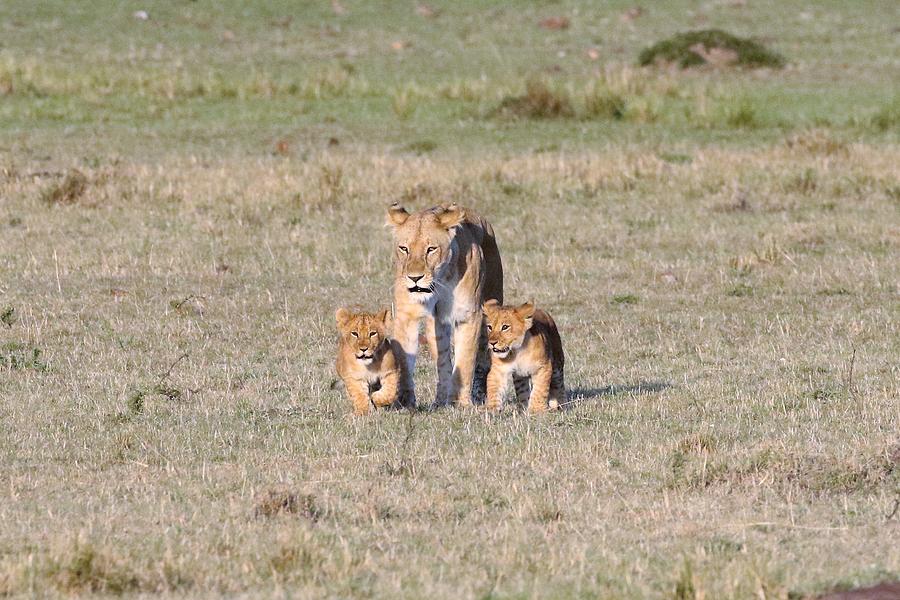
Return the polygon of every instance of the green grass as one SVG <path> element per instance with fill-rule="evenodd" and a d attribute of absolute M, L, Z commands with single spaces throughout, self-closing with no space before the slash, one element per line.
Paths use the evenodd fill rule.
<path fill-rule="evenodd" d="M 430 3 L 437 16 L 422 16 L 411 3 L 342 2 L 342 15 L 323 4 L 15 2 L 0 5 L 0 502 L 0 596 L 72 595 L 461 597 L 782 598 L 900 578 L 894 503 L 900 491 L 897 263 L 900 148 L 896 114 L 896 7 L 877 2 L 656 3 L 635 19 L 621 19 L 632 3 Z M 503 257 L 508 301 L 534 300 L 560 324 L 574 409 L 544 418 L 462 411 L 383 413 L 355 420 L 333 370 L 336 306 L 390 302 L 390 261 L 384 209 L 396 199 L 415 209 L 452 198 L 475 208 L 494 224 Z M 760 40 L 788 60 L 782 71 L 638 68 L 639 50 L 682 30 L 715 27 Z M 434 367 L 424 354 L 416 378 L 424 401 L 434 392 Z M 569 29 L 543 30 L 540 19 L 568 17 Z M 499 114 L 502 106 L 542 109 Z"/>

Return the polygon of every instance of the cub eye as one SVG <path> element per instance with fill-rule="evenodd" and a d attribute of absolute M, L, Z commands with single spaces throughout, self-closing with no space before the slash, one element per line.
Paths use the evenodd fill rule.
<path fill-rule="evenodd" d="M 487 329 L 488 331 L 492 331 L 492 327 L 491 325 L 487 325 Z"/>
<path fill-rule="evenodd" d="M 426 253 L 429 254 L 437 250 L 439 248 L 432 246 L 430 246 L 426 249 Z"/>
<path fill-rule="evenodd" d="M 369 336 L 370 338 L 375 337 L 377 332 L 373 331 L 369 333 Z"/>
<path fill-rule="evenodd" d="M 505 324 L 501 326 L 501 331 L 505 331 L 510 329 L 509 325 Z"/>
<path fill-rule="evenodd" d="M 398 249 L 401 252 L 405 254 L 408 254 L 408 248 L 405 246 L 399 246 Z"/>
<path fill-rule="evenodd" d="M 351 335 L 358 338 L 358 332 L 356 331 L 351 331 Z"/>

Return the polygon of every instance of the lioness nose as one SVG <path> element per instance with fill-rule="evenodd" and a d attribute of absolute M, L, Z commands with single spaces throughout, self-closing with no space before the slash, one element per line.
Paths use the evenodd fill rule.
<path fill-rule="evenodd" d="M 424 277 L 424 275 L 408 275 L 408 278 L 414 283 L 416 283 Z"/>

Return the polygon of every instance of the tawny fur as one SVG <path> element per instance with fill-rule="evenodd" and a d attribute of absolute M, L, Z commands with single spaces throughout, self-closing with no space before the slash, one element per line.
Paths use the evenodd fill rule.
<path fill-rule="evenodd" d="M 394 275 L 395 343 L 401 362 L 401 403 L 413 407 L 416 402 L 413 375 L 419 341 L 419 323 L 424 320 L 429 348 L 436 361 L 438 377 L 435 405 L 454 403 L 461 406 L 472 405 L 473 391 L 482 395 L 490 360 L 482 339 L 482 303 L 491 298 L 502 302 L 503 280 L 501 260 L 491 224 L 471 210 L 453 204 L 434 207 L 411 214 L 397 204 L 388 210 L 388 224 L 394 228 Z"/>
<path fill-rule="evenodd" d="M 336 368 L 338 375 L 342 378 L 351 401 L 354 415 L 363 415 L 369 413 L 371 407 L 387 407 L 397 403 L 400 377 L 399 362 L 395 356 L 391 341 L 387 334 L 390 326 L 390 312 L 386 309 L 374 314 L 362 312 L 355 313 L 345 308 L 340 308 L 335 315 L 340 336 Z"/>
<path fill-rule="evenodd" d="M 538 413 L 562 407 L 565 402 L 564 367 L 564 355 L 558 329 L 552 317 L 542 310 L 536 310 L 532 303 L 526 303 L 519 306 L 501 306 L 498 302 L 490 301 L 483 306 L 489 347 L 491 354 L 491 367 L 487 382 L 487 394 L 486 409 L 499 410 L 502 406 L 504 394 L 512 377 L 519 402 L 527 402 L 528 413 Z"/>

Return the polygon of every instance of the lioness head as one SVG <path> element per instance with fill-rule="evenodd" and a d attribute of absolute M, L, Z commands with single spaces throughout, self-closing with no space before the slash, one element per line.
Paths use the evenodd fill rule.
<path fill-rule="evenodd" d="M 454 258 L 452 243 L 454 228 L 461 224 L 465 218 L 465 210 L 454 204 L 447 206 L 441 206 L 411 214 L 398 204 L 394 203 L 388 210 L 388 223 L 393 227 L 395 246 L 394 254 L 395 274 L 395 283 L 406 288 L 413 299 L 423 303 L 430 299 L 444 272 Z"/>
<path fill-rule="evenodd" d="M 346 308 L 341 308 L 336 311 L 335 317 L 340 335 L 354 352 L 355 359 L 365 365 L 371 364 L 374 359 L 375 353 L 387 337 L 387 330 L 390 325 L 390 311 L 386 309 L 374 314 L 363 312 L 354 313 Z"/>
<path fill-rule="evenodd" d="M 504 358 L 521 347 L 527 332 L 532 326 L 535 309 L 533 303 L 528 302 L 516 307 L 510 306 L 502 306 L 495 300 L 490 300 L 483 305 L 484 321 L 488 336 L 489 347 L 494 356 Z"/>

